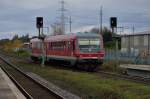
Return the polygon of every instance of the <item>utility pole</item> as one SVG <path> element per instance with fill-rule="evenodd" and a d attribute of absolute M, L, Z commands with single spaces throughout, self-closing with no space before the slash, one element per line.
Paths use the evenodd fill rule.
<path fill-rule="evenodd" d="M 134 34 L 135 29 L 134 24 L 132 29 L 133 31 L 133 36 Z"/>
<path fill-rule="evenodd" d="M 61 14 L 61 24 L 62 34 L 65 34 L 65 13 L 64 13 L 66 10 L 64 6 L 65 3 L 64 0 L 62 0 L 61 3 L 61 10 L 60 8 Z"/>
<path fill-rule="evenodd" d="M 135 44 L 134 39 L 134 30 L 135 32 L 134 24 L 132 29 L 133 31 L 133 52 L 135 56 L 135 45 L 134 42 Z"/>
<path fill-rule="evenodd" d="M 99 31 L 101 35 L 102 33 L 102 29 L 103 25 L 102 27 L 103 23 L 102 25 L 103 21 L 103 6 L 101 6 L 100 9 L 100 30 Z"/>
<path fill-rule="evenodd" d="M 72 19 L 70 15 L 70 21 L 69 19 L 70 27 L 70 34 L 72 31 Z"/>

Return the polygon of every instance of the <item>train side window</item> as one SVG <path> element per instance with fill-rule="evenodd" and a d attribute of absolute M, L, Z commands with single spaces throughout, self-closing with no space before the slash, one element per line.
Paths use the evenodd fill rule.
<path fill-rule="evenodd" d="M 68 41 L 68 50 L 70 47 L 70 41 Z"/>
<path fill-rule="evenodd" d="M 65 42 L 63 40 L 62 45 L 62 50 L 64 50 L 65 46 Z"/>
<path fill-rule="evenodd" d="M 51 42 L 49 42 L 48 45 L 49 50 L 51 50 Z"/>
<path fill-rule="evenodd" d="M 56 48 L 56 44 L 57 43 L 53 42 L 53 50 L 57 49 Z"/>
<path fill-rule="evenodd" d="M 64 41 L 64 50 L 66 47 L 66 41 Z"/>
<path fill-rule="evenodd" d="M 75 50 L 75 43 L 76 42 L 72 41 L 73 51 Z"/>
<path fill-rule="evenodd" d="M 53 42 L 51 42 L 51 48 L 53 51 Z"/>

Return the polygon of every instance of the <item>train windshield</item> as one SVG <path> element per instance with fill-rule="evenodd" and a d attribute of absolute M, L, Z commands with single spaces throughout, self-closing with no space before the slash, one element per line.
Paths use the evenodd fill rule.
<path fill-rule="evenodd" d="M 94 39 L 90 38 L 92 39 L 80 39 L 78 40 L 79 48 L 81 52 L 99 52 L 100 48 L 100 39 L 98 38 L 92 38 Z"/>

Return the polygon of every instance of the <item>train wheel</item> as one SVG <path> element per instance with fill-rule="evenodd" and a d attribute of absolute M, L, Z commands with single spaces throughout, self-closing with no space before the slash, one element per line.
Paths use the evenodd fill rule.
<path fill-rule="evenodd" d="M 91 72 L 95 72 L 96 71 L 96 67 L 98 67 L 94 64 L 90 64 L 92 63 L 88 64 L 88 71 Z"/>

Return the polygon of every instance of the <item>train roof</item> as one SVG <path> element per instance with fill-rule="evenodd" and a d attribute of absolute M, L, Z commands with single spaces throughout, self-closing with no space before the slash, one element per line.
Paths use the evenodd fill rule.
<path fill-rule="evenodd" d="M 37 38 L 33 38 L 29 41 L 32 42 L 36 42 L 39 41 L 37 42 L 41 41 L 38 37 Z"/>
<path fill-rule="evenodd" d="M 62 35 L 48 36 L 45 37 L 45 41 L 56 41 L 69 40 L 77 38 L 82 38 L 83 37 L 90 38 L 94 38 L 102 36 L 101 35 L 94 33 L 83 33 L 79 32 L 77 33 L 73 33 Z M 34 38 L 29 41 L 31 42 L 37 42 L 41 41 L 38 37 L 36 38 Z"/>
<path fill-rule="evenodd" d="M 79 37 L 83 38 L 81 37 L 88 37 L 86 38 L 90 37 L 91 38 L 100 37 L 100 35 L 93 33 L 82 33 L 78 32 L 80 33 L 72 33 L 64 35 L 48 36 L 45 38 L 45 41 L 56 41 L 69 40 L 74 39 Z"/>
<path fill-rule="evenodd" d="M 68 34 L 70 35 L 66 34 L 68 35 L 59 35 L 51 36 L 47 36 L 45 39 L 45 41 L 59 41 L 66 40 L 75 39 L 76 35 L 74 34 Z"/>

